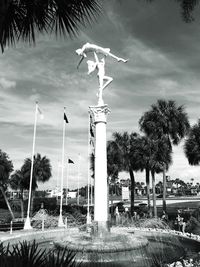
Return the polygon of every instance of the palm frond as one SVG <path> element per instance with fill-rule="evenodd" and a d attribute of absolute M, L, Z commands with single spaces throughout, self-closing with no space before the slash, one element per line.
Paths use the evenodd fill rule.
<path fill-rule="evenodd" d="M 165 135 L 170 137 L 172 143 L 175 145 L 179 144 L 183 137 L 188 133 L 190 126 L 188 116 L 185 110 L 185 106 L 177 106 L 176 102 L 172 100 L 166 101 L 161 99 L 157 101 L 157 103 L 152 105 L 150 110 L 144 113 L 139 122 L 140 128 L 143 132 L 149 136 L 155 136 L 156 138 L 160 138 Z"/>
<path fill-rule="evenodd" d="M 3 53 L 5 46 L 14 45 L 17 41 L 22 40 L 31 44 L 36 42 L 36 37 L 37 33 L 43 33 L 45 32 L 50 33 L 54 32 L 58 35 L 69 36 L 76 36 L 81 26 L 86 26 L 86 23 L 93 23 L 101 13 L 102 7 L 98 0 L 72 0 L 68 1 L 64 0 L 8 0 L 6 1 L 2 0 L 0 3 L 0 44 Z"/>
<path fill-rule="evenodd" d="M 187 158 L 190 165 L 199 165 L 200 163 L 200 118 L 197 123 L 191 127 L 190 132 L 186 140 L 185 141 L 184 148 L 184 152 Z"/>

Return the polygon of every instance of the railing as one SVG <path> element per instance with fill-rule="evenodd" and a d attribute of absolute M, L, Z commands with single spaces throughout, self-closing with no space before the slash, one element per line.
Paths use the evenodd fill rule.
<path fill-rule="evenodd" d="M 24 225 L 24 222 L 13 222 L 9 223 L 0 223 L 0 232 L 2 231 L 4 232 L 12 230 L 10 229 L 15 230 L 19 230 L 23 229 Z"/>

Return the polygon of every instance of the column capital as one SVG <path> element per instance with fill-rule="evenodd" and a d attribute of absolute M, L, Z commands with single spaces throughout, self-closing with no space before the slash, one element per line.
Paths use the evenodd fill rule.
<path fill-rule="evenodd" d="M 109 110 L 108 105 L 104 104 L 106 105 L 96 106 L 89 106 L 89 112 L 93 118 L 95 124 L 96 123 L 101 122 L 105 122 L 106 124 L 106 119 L 108 114 L 110 113 L 110 108 Z"/>

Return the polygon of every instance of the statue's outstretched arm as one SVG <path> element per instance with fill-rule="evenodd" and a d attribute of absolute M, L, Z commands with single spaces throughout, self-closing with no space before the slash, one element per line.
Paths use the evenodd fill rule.
<path fill-rule="evenodd" d="M 125 63 L 129 60 L 128 59 L 124 59 L 116 56 L 113 54 L 109 52 L 108 55 L 111 57 L 115 59 L 119 62 L 120 62 L 120 61 Z"/>

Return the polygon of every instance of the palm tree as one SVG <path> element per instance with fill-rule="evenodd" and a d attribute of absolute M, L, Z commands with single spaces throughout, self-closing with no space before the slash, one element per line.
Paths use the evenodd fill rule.
<path fill-rule="evenodd" d="M 33 182 L 32 187 L 34 191 L 38 186 L 37 183 L 39 182 L 43 182 L 43 183 L 49 180 L 51 176 L 51 166 L 50 161 L 46 156 L 42 157 L 39 153 L 36 155 L 34 155 L 33 174 Z M 26 180 L 30 178 L 31 164 L 31 160 L 30 158 L 26 158 L 22 167 L 21 166 L 21 170 Z"/>
<path fill-rule="evenodd" d="M 113 196 L 113 189 L 114 189 L 116 193 L 116 183 L 118 180 L 118 175 L 119 173 L 122 169 L 122 161 L 120 151 L 118 145 L 113 141 L 108 141 L 107 144 L 107 174 L 109 183 L 109 187 L 111 187 L 111 214 L 112 218 L 114 215 Z"/>
<path fill-rule="evenodd" d="M 11 208 L 8 200 L 5 193 L 5 189 L 6 189 L 9 182 L 8 183 L 10 173 L 13 171 L 13 165 L 11 160 L 9 160 L 9 158 L 7 154 L 1 150 L 0 151 L 0 190 L 6 202 L 8 208 L 12 217 L 12 219 L 14 219 L 14 215 Z"/>
<path fill-rule="evenodd" d="M 188 117 L 186 112 L 184 106 L 177 106 L 176 102 L 172 100 L 168 101 L 161 99 L 156 102 L 158 103 L 152 105 L 150 110 L 144 113 L 139 122 L 141 130 L 149 137 L 155 139 L 161 139 L 164 137 L 168 143 L 168 150 L 172 149 L 172 145 L 178 145 L 188 132 L 190 127 Z M 163 170 L 163 210 L 166 210 L 166 166 L 164 163 Z"/>
<path fill-rule="evenodd" d="M 155 142 L 154 147 L 154 153 L 151 172 L 152 176 L 152 183 L 155 187 L 155 181 L 154 177 L 155 173 L 158 173 L 163 172 L 163 210 L 167 211 L 166 210 L 166 198 L 165 200 L 166 194 L 166 178 L 165 171 L 168 170 L 169 167 L 172 162 L 172 149 L 168 141 L 168 137 L 164 136 L 161 138 L 153 141 Z M 157 216 L 157 212 L 155 208 L 154 210 L 154 214 L 155 218 Z M 154 198 L 155 202 L 154 202 L 156 206 L 156 201 Z"/>
<path fill-rule="evenodd" d="M 147 136 L 143 136 L 139 137 L 134 140 L 134 144 L 132 147 L 131 155 L 134 155 L 135 161 L 135 163 L 142 172 L 145 168 L 146 178 L 147 194 L 148 204 L 148 208 L 150 212 L 150 172 L 152 176 L 153 199 L 154 213 L 155 217 L 157 213 L 156 210 L 156 203 L 155 180 L 155 173 L 157 173 L 163 170 L 163 166 L 166 166 L 168 168 L 169 164 L 171 164 L 171 147 L 168 146 L 168 139 L 164 138 L 155 140 L 155 139 L 150 138 Z"/>
<path fill-rule="evenodd" d="M 21 211 L 21 217 L 24 218 L 24 210 L 23 193 L 24 189 L 29 189 L 29 182 L 27 178 L 26 180 L 23 174 L 22 170 L 16 170 L 11 176 L 9 180 L 10 187 L 15 190 L 19 190 L 20 192 Z"/>
<path fill-rule="evenodd" d="M 139 136 L 137 137 L 139 138 L 135 139 L 134 146 L 132 146 L 132 149 L 131 154 L 134 154 L 134 156 L 136 160 L 139 167 L 139 170 L 142 171 L 145 169 L 146 182 L 147 192 L 148 209 L 150 212 L 150 159 L 151 155 L 150 146 L 150 139 L 144 136 Z"/>
<path fill-rule="evenodd" d="M 122 172 L 122 161 L 119 147 L 118 146 L 115 141 L 108 141 L 107 144 L 107 172 L 108 178 L 109 178 L 114 182 L 118 179 L 118 175 L 121 170 Z"/>
<path fill-rule="evenodd" d="M 191 127 L 189 134 L 186 140 L 185 141 L 184 147 L 184 151 L 190 165 L 194 165 L 195 166 L 200 164 L 200 118 L 197 123 Z"/>
<path fill-rule="evenodd" d="M 128 134 L 128 132 L 121 133 L 117 132 L 113 133 L 113 143 L 114 141 L 117 147 L 117 150 L 121 159 L 120 166 L 119 170 L 122 171 L 129 172 L 131 183 L 131 213 L 133 216 L 134 208 L 134 199 L 135 183 L 134 170 L 139 170 L 138 166 L 136 166 L 134 155 L 133 153 L 132 155 L 132 146 L 134 145 L 134 141 L 138 136 L 138 134 L 134 133 Z"/>
<path fill-rule="evenodd" d="M 9 45 L 15 45 L 16 42 L 20 40 L 35 44 L 37 33 L 50 33 L 55 32 L 56 35 L 70 36 L 71 37 L 76 35 L 81 25 L 84 26 L 88 23 L 92 23 L 101 12 L 102 8 L 98 0 L 72 0 L 68 1 L 64 0 L 15 0 L 0 0 L 0 44 L 3 53 L 5 47 Z"/>
<path fill-rule="evenodd" d="M 0 44 L 3 52 L 6 45 L 13 45 L 20 40 L 27 41 L 30 43 L 35 43 L 36 35 L 37 32 L 42 33 L 50 33 L 54 32 L 58 35 L 59 34 L 73 36 L 78 32 L 80 25 L 86 25 L 86 22 L 92 23 L 102 11 L 102 7 L 99 0 L 72 0 L 68 1 L 64 0 L 31 0 L 33 1 L 25 0 L 0 0 Z M 184 21 L 189 22 L 194 21 L 193 12 L 200 1 L 198 0 L 174 0 L 180 3 L 181 11 Z M 154 0 L 144 0 L 149 2 Z"/>
<path fill-rule="evenodd" d="M 36 155 L 34 155 L 33 174 L 32 186 L 33 194 L 32 194 L 34 198 L 34 192 L 38 186 L 38 182 L 42 182 L 43 183 L 49 180 L 52 175 L 51 171 L 52 167 L 51 166 L 50 161 L 46 156 L 42 157 L 39 153 Z M 31 160 L 30 158 L 26 158 L 21 168 L 21 171 L 25 180 L 23 184 L 27 190 L 27 185 L 29 189 L 31 166 Z"/>

